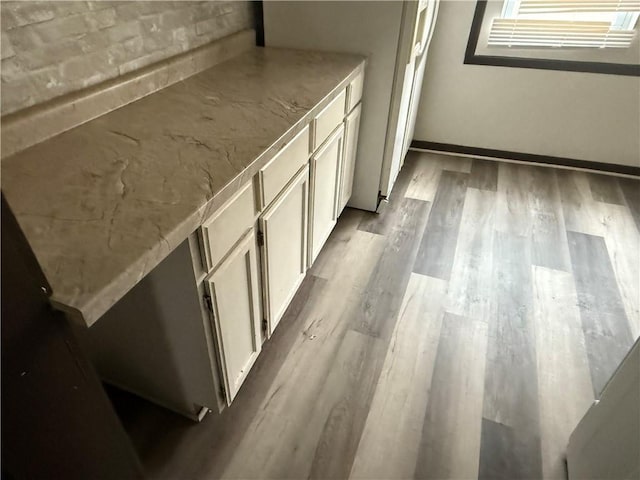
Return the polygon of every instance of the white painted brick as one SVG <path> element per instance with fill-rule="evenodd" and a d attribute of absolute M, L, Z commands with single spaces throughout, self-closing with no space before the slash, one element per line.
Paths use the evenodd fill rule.
<path fill-rule="evenodd" d="M 58 42 L 65 39 L 72 38 L 85 33 L 90 29 L 82 15 L 74 15 L 72 16 L 64 17 L 36 25 L 33 27 L 36 33 L 43 43 L 51 43 Z"/>
<path fill-rule="evenodd" d="M 90 11 L 95 11 L 107 8 L 113 8 L 122 5 L 128 2 L 122 0 L 118 1 L 102 0 L 98 0 L 96 1 L 90 1 L 86 2 L 88 7 Z"/>
<path fill-rule="evenodd" d="M 144 47 L 145 51 L 149 53 L 165 50 L 173 46 L 173 32 L 169 30 L 161 30 L 148 35 L 143 39 Z"/>
<path fill-rule="evenodd" d="M 156 13 L 175 8 L 172 4 L 173 3 L 159 0 L 155 0 L 153 1 L 136 1 L 126 2 L 116 7 L 118 17 L 124 20 L 136 20 L 145 15 Z"/>
<path fill-rule="evenodd" d="M 48 21 L 55 18 L 55 12 L 53 2 L 39 2 L 17 1 L 12 1 L 10 2 L 1 2 L 2 14 L 3 15 L 8 12 L 12 16 L 16 23 L 16 26 L 21 26 Z"/>
<path fill-rule="evenodd" d="M 103 0 L 83 2 L 41 1 L 0 1 L 2 33 L 2 58 L 1 67 L 2 93 L 1 112 L 6 114 L 143 67 L 253 25 L 252 7 L 248 1 L 114 1 Z"/>
<path fill-rule="evenodd" d="M 114 26 L 116 23 L 116 11 L 113 7 L 109 9 L 104 9 L 93 12 L 89 12 L 84 15 L 85 20 L 92 30 L 101 30 L 108 27 Z"/>
<path fill-rule="evenodd" d="M 54 45 L 45 45 L 35 49 L 20 54 L 20 61 L 24 68 L 31 70 L 36 70 L 49 65 L 56 65 L 60 59 L 66 59 L 81 55 L 83 52 L 79 43 L 75 41 L 70 40 Z"/>
<path fill-rule="evenodd" d="M 81 55 L 68 60 L 60 65 L 60 70 L 63 78 L 69 82 L 79 79 L 82 86 L 89 86 L 111 77 L 117 75 L 118 67 L 116 60 L 116 54 L 108 50 Z"/>
<path fill-rule="evenodd" d="M 88 12 L 89 10 L 87 3 L 83 1 L 71 0 L 73 1 L 52 1 L 46 2 L 51 5 L 55 13 L 55 18 L 61 18 L 69 16 Z"/>
<path fill-rule="evenodd" d="M 12 58 L 2 59 L 0 66 L 0 78 L 2 79 L 2 83 L 10 83 L 22 80 L 29 75 L 29 70 L 24 68 L 16 56 L 10 57 Z M 3 96 L 7 93 L 3 90 Z"/>
<path fill-rule="evenodd" d="M 123 41 L 131 38 L 136 37 L 141 35 L 141 30 L 140 23 L 136 21 L 126 21 L 128 22 L 119 23 L 111 27 L 104 30 L 109 39 L 113 43 L 119 43 Z"/>
<path fill-rule="evenodd" d="M 8 36 L 6 33 L 2 32 L 0 40 L 0 59 L 6 59 L 14 56 L 15 52 L 10 41 Z"/>
<path fill-rule="evenodd" d="M 18 52 L 27 52 L 31 50 L 39 48 L 43 44 L 30 27 L 24 27 L 22 28 L 17 28 L 3 31 L 9 38 L 14 49 Z"/>
<path fill-rule="evenodd" d="M 2 2 L 0 5 L 0 22 L 2 31 L 5 32 L 9 30 L 19 26 L 19 22 L 13 13 L 6 6 L 6 2 Z"/>

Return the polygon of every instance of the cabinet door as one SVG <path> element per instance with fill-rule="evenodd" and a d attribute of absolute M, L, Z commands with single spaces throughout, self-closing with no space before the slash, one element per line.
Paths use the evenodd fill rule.
<path fill-rule="evenodd" d="M 250 369 L 254 363 L 261 349 L 261 321 L 255 236 L 252 228 L 241 240 L 232 252 L 206 280 L 213 316 L 213 321 L 221 368 L 224 380 L 227 404 L 231 404 Z"/>
<path fill-rule="evenodd" d="M 262 251 L 263 298 L 269 336 L 273 332 L 305 276 L 307 264 L 308 192 L 309 181 L 308 176 L 309 169 L 306 165 L 259 219 L 260 227 L 263 236 Z"/>
<path fill-rule="evenodd" d="M 344 154 L 341 178 L 341 183 L 339 205 L 338 214 L 340 214 L 347 204 L 351 196 L 352 192 L 356 158 L 361 112 L 361 104 L 358 104 L 347 116 L 345 120 L 345 129 Z"/>
<path fill-rule="evenodd" d="M 309 261 L 311 265 L 317 256 L 336 223 L 338 211 L 339 175 L 342 162 L 344 135 L 344 125 L 341 126 L 329 137 L 325 143 L 311 158 L 311 190 L 310 227 Z"/>

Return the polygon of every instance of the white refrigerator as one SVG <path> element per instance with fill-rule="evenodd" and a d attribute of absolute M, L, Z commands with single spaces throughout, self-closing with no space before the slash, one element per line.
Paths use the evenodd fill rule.
<path fill-rule="evenodd" d="M 356 53 L 368 56 L 362 103 L 362 112 L 353 191 L 349 206 L 375 212 L 389 195 L 412 140 L 429 44 L 433 33 L 439 0 L 401 1 L 267 1 L 263 2 L 265 46 Z"/>

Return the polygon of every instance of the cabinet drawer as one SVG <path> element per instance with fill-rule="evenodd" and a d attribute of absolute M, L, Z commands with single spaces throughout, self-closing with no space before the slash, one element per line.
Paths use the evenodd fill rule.
<path fill-rule="evenodd" d="M 351 82 L 347 88 L 347 107 L 346 111 L 347 113 L 353 110 L 353 109 L 360 101 L 362 97 L 363 92 L 363 88 L 364 72 L 360 72 L 358 76 Z"/>
<path fill-rule="evenodd" d="M 276 197 L 299 170 L 304 165 L 308 162 L 309 154 L 309 127 L 307 126 L 295 137 L 271 160 L 259 171 L 261 206 L 263 208 L 269 205 Z"/>
<path fill-rule="evenodd" d="M 203 259 L 203 266 L 207 272 L 214 268 L 230 250 L 246 231 L 253 227 L 256 216 L 253 182 L 249 182 L 203 224 L 201 230 L 201 235 Z"/>
<path fill-rule="evenodd" d="M 313 150 L 317 149 L 329 136 L 343 120 L 345 111 L 346 90 L 343 90 L 336 98 L 317 115 L 313 123 L 314 127 L 314 141 Z"/>

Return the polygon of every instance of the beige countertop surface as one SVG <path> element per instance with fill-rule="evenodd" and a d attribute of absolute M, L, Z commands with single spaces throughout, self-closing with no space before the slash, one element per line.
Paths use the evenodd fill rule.
<path fill-rule="evenodd" d="M 256 47 L 227 61 L 2 160 L 2 189 L 52 287 L 52 302 L 90 325 L 96 321 L 174 249 L 199 227 L 210 214 L 251 178 L 282 146 L 305 126 L 364 66 L 364 57 L 352 55 Z"/>

